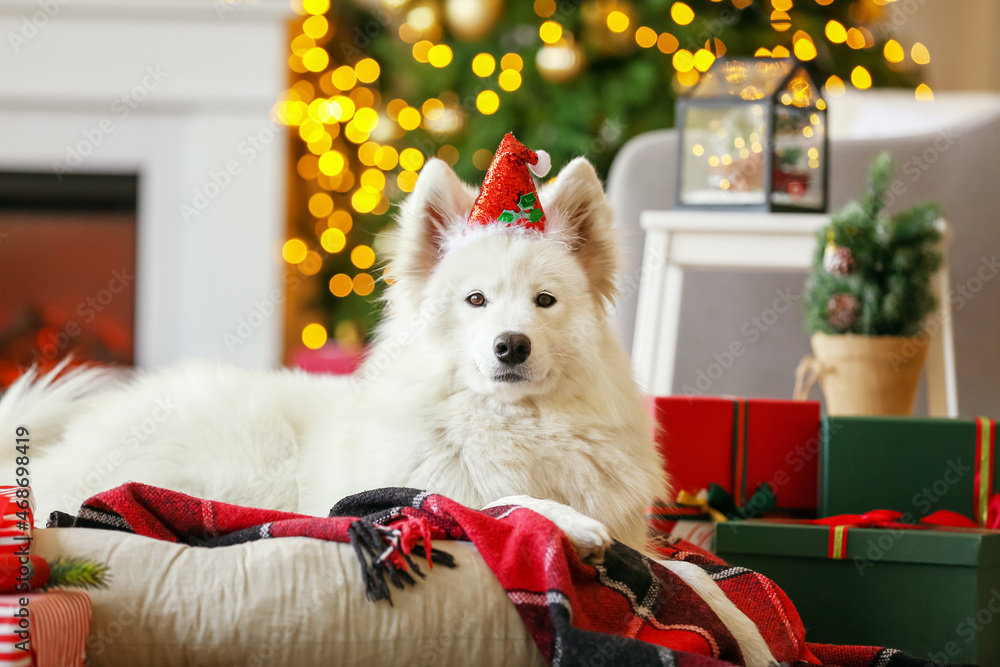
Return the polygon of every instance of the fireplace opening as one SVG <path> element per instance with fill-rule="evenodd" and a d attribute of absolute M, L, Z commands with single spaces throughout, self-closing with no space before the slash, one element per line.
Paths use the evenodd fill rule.
<path fill-rule="evenodd" d="M 70 356 L 72 365 L 89 362 L 131 366 L 134 353 L 138 176 L 109 174 L 64 174 L 0 171 L 0 390 L 10 385 L 22 371 L 34 365 L 46 370 Z"/>

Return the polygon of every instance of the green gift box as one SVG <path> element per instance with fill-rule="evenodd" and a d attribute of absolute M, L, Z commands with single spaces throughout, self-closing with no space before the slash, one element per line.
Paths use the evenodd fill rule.
<path fill-rule="evenodd" d="M 751 520 L 716 524 L 716 554 L 732 565 L 746 567 L 771 578 L 792 599 L 805 625 L 810 642 L 890 646 L 936 662 L 1000 665 L 1000 532 L 973 528 L 912 529 L 892 528 L 835 527 L 800 521 Z"/>
<path fill-rule="evenodd" d="M 820 516 L 861 513 L 880 508 L 900 511 L 916 520 L 940 510 L 949 510 L 964 515 L 980 526 L 995 526 L 997 509 L 993 510 L 993 521 L 987 523 L 990 503 L 998 504 L 993 498 L 993 480 L 1000 471 L 995 458 L 995 423 L 989 419 L 955 419 L 888 417 L 825 417 L 822 426 L 822 452 L 820 464 Z"/>

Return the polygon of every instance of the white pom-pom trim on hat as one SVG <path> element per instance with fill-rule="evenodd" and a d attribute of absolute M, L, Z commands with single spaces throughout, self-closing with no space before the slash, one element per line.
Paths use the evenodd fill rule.
<path fill-rule="evenodd" d="M 529 169 L 537 178 L 544 178 L 551 168 L 551 159 L 548 153 L 543 150 L 536 151 L 537 161 L 535 165 L 528 165 Z"/>

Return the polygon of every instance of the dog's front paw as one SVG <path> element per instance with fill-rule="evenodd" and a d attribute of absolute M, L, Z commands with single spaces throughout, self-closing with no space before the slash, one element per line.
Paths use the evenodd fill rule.
<path fill-rule="evenodd" d="M 611 546 L 612 538 L 606 526 L 599 522 L 570 508 L 566 508 L 572 512 L 559 520 L 549 517 L 566 535 L 583 561 L 592 564 L 599 564 L 603 562 L 606 550 Z"/>
<path fill-rule="evenodd" d="M 605 552 L 611 546 L 612 538 L 608 529 L 604 524 L 568 506 L 552 500 L 534 498 L 529 496 L 511 496 L 492 502 L 488 507 L 507 505 L 518 505 L 534 511 L 553 522 L 567 537 L 582 560 L 591 564 L 598 564 L 603 562 Z"/>

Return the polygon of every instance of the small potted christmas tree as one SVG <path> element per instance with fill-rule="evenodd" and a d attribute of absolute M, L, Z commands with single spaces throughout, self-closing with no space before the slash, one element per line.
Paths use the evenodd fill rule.
<path fill-rule="evenodd" d="M 823 385 L 828 413 L 838 415 L 911 415 L 919 378 L 926 354 L 927 334 L 922 332 L 925 319 L 937 306 L 931 287 L 931 280 L 940 265 L 940 209 L 936 204 L 924 203 L 891 217 L 885 210 L 887 190 L 895 167 L 889 153 L 882 153 L 873 160 L 866 191 L 860 202 L 853 201 L 832 217 L 830 225 L 820 231 L 811 275 L 807 280 L 804 298 L 807 326 L 813 333 L 811 340 L 815 358 L 806 360 L 800 369 L 799 391 L 805 371 L 812 369 Z"/>

